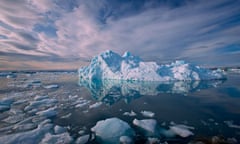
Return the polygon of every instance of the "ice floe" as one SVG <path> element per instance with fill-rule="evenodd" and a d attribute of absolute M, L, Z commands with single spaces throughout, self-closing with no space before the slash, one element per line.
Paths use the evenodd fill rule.
<path fill-rule="evenodd" d="M 59 134 L 55 135 L 50 133 L 45 134 L 44 138 L 41 140 L 40 144 L 70 144 L 73 140 L 73 138 L 69 135 L 70 134 L 66 132 L 64 133 Z"/>
<path fill-rule="evenodd" d="M 77 138 L 77 141 L 76 139 L 75 144 L 87 144 L 88 143 L 90 139 L 90 135 L 86 134 L 88 135 L 79 136 L 81 137 Z"/>
<path fill-rule="evenodd" d="M 141 114 L 146 117 L 154 117 L 155 113 L 154 113 L 150 111 L 141 111 Z"/>
<path fill-rule="evenodd" d="M 37 115 L 43 116 L 48 118 L 53 117 L 57 115 L 57 111 L 56 110 L 55 111 L 56 107 L 54 107 L 41 111 L 36 112 Z"/>
<path fill-rule="evenodd" d="M 102 105 L 102 102 L 97 102 L 89 106 L 90 109 L 95 108 L 96 108 Z"/>
<path fill-rule="evenodd" d="M 224 121 L 224 122 L 227 126 L 231 128 L 235 128 L 240 129 L 240 125 L 234 124 L 233 121 Z"/>
<path fill-rule="evenodd" d="M 133 122 L 133 124 L 145 130 L 146 131 L 151 133 L 152 134 L 156 134 L 158 130 L 157 129 L 157 121 L 154 119 L 146 119 L 140 120 L 134 119 Z"/>
<path fill-rule="evenodd" d="M 44 88 L 49 89 L 59 88 L 60 87 L 56 84 L 53 84 L 49 85 L 43 86 Z"/>
<path fill-rule="evenodd" d="M 181 125 L 176 125 L 174 126 L 170 126 L 170 130 L 176 134 L 177 135 L 184 138 L 194 135 L 195 134 L 188 129 L 189 127 Z"/>
<path fill-rule="evenodd" d="M 127 136 L 121 136 L 119 140 L 121 144 L 133 144 L 133 141 L 131 137 Z"/>
<path fill-rule="evenodd" d="M 138 115 L 133 111 L 131 109 L 131 112 L 124 112 L 123 115 L 128 116 L 133 116 L 131 117 Z"/>
<path fill-rule="evenodd" d="M 120 137 L 123 136 L 133 137 L 135 134 L 135 133 L 131 127 L 125 122 L 118 118 L 109 118 L 109 119 L 98 121 L 96 125 L 92 128 L 91 129 L 96 135 L 98 141 L 102 143 L 111 144 L 119 143 Z"/>

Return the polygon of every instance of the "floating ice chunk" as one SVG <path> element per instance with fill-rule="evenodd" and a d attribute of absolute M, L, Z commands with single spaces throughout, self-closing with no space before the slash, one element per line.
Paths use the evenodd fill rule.
<path fill-rule="evenodd" d="M 44 122 L 40 123 L 36 129 L 29 131 L 17 133 L 8 135 L 0 136 L 0 142 L 5 142 L 3 143 L 8 144 L 25 143 L 39 143 L 42 138 L 43 138 L 46 133 L 50 131 L 53 127 L 53 125 L 48 123 L 48 121 L 42 121 Z"/>
<path fill-rule="evenodd" d="M 75 109 L 76 108 L 82 107 L 90 103 L 90 101 L 85 100 L 81 100 L 79 104 L 75 105 Z"/>
<path fill-rule="evenodd" d="M 1 120 L 7 123 L 13 124 L 18 122 L 24 119 L 25 114 L 16 114 L 11 116 L 10 116 L 6 118 L 3 120 Z"/>
<path fill-rule="evenodd" d="M 27 81 L 25 85 L 21 85 L 18 87 L 22 87 L 25 88 L 33 86 L 34 87 L 40 87 L 41 85 L 41 81 L 39 80 L 29 80 L 31 81 Z"/>
<path fill-rule="evenodd" d="M 224 121 L 226 125 L 227 124 L 228 127 L 233 128 L 240 129 L 240 125 L 237 125 L 232 122 L 234 121 Z"/>
<path fill-rule="evenodd" d="M 232 69 L 228 69 L 229 72 L 238 73 L 240 73 L 240 69 L 238 68 L 230 68 Z"/>
<path fill-rule="evenodd" d="M 35 101 L 31 101 L 29 105 L 24 108 L 25 111 L 29 111 L 36 108 L 46 106 L 50 106 L 55 104 L 56 102 L 57 104 L 57 100 L 55 99 L 43 99 L 41 100 Z"/>
<path fill-rule="evenodd" d="M 44 86 L 44 88 L 49 89 L 59 88 L 60 87 L 56 84 L 51 84 L 53 85 L 48 85 Z"/>
<path fill-rule="evenodd" d="M 136 116 L 137 114 L 133 111 L 131 109 L 131 112 L 124 112 L 123 115 L 128 116 Z"/>
<path fill-rule="evenodd" d="M 157 121 L 153 119 L 148 119 L 140 120 L 134 119 L 133 122 L 133 124 L 145 130 L 154 134 L 155 133 L 157 129 L 156 130 L 157 126 Z"/>
<path fill-rule="evenodd" d="M 82 107 L 88 104 L 86 103 L 83 103 L 75 105 L 75 109 L 76 108 Z"/>
<path fill-rule="evenodd" d="M 69 117 L 73 114 L 70 113 L 62 116 L 60 117 L 63 119 L 69 118 Z"/>
<path fill-rule="evenodd" d="M 186 129 L 190 129 L 193 130 L 196 129 L 194 127 L 182 124 L 176 124 L 178 125 L 174 124 L 175 125 L 178 127 Z"/>
<path fill-rule="evenodd" d="M 64 127 L 63 127 L 56 125 L 54 128 L 54 133 L 56 134 L 60 134 L 66 132 L 68 130 Z"/>
<path fill-rule="evenodd" d="M 121 136 L 119 140 L 121 144 L 132 144 L 133 142 L 132 138 L 128 136 Z"/>
<path fill-rule="evenodd" d="M 154 113 L 150 111 L 141 111 L 141 114 L 146 117 L 154 117 L 155 113 Z"/>
<path fill-rule="evenodd" d="M 12 73 L 8 72 L 0 72 L 0 77 L 8 77 L 6 76 Z"/>
<path fill-rule="evenodd" d="M 57 113 L 55 109 L 56 109 L 54 106 L 53 108 L 49 108 L 49 109 L 37 112 L 36 114 L 42 116 L 49 118 L 49 117 L 53 117 L 57 115 Z"/>
<path fill-rule="evenodd" d="M 48 95 L 42 96 L 37 95 L 34 99 L 36 101 L 38 101 L 49 98 L 49 96 Z"/>
<path fill-rule="evenodd" d="M 160 142 L 161 141 L 157 138 L 155 138 L 149 137 L 147 140 L 147 144 L 159 144 Z"/>
<path fill-rule="evenodd" d="M 8 105 L 1 105 L 0 103 L 0 112 L 2 112 L 6 111 L 10 109 L 10 106 Z"/>
<path fill-rule="evenodd" d="M 37 125 L 32 123 L 28 123 L 24 124 L 17 124 L 12 128 L 15 130 L 22 131 L 26 131 L 29 130 L 27 131 L 32 130 L 38 127 L 37 126 Z"/>
<path fill-rule="evenodd" d="M 192 132 L 185 127 L 179 126 L 180 125 L 176 125 L 174 126 L 170 126 L 170 130 L 175 133 L 175 134 L 180 136 L 181 137 L 185 138 L 195 134 L 192 133 Z"/>
<path fill-rule="evenodd" d="M 120 137 L 122 136 L 126 136 L 133 137 L 135 134 L 132 128 L 125 122 L 117 118 L 109 118 L 109 119 L 98 121 L 96 125 L 92 128 L 90 129 L 96 134 L 97 138 L 97 140 L 101 143 L 112 144 L 119 143 Z"/>
<path fill-rule="evenodd" d="M 28 101 L 29 100 L 24 99 L 20 99 L 16 101 L 12 104 L 17 105 L 22 104 Z"/>
<path fill-rule="evenodd" d="M 15 74 L 9 74 L 5 77 L 9 79 L 12 78 L 16 78 L 18 76 Z"/>
<path fill-rule="evenodd" d="M 0 101 L 0 105 L 11 105 L 14 101 L 14 99 L 12 98 L 5 98 L 1 100 Z"/>
<path fill-rule="evenodd" d="M 158 131 L 160 131 L 160 134 L 168 138 L 171 138 L 176 136 L 176 133 L 171 130 L 167 130 L 162 128 Z"/>
<path fill-rule="evenodd" d="M 102 105 L 102 102 L 97 102 L 89 106 L 90 109 L 95 108 L 96 108 Z"/>
<path fill-rule="evenodd" d="M 78 133 L 78 134 L 83 135 L 85 132 L 85 130 L 80 130 Z"/>
<path fill-rule="evenodd" d="M 84 135 L 82 136 L 81 136 L 77 139 L 75 143 L 78 144 L 85 144 L 89 141 L 90 137 L 90 135 Z"/>
<path fill-rule="evenodd" d="M 40 143 L 41 144 L 54 144 L 52 143 L 57 144 L 67 144 L 72 142 L 73 140 L 71 136 L 70 137 L 69 133 L 66 132 L 61 134 L 55 135 L 48 133 L 47 133 Z"/>
<path fill-rule="evenodd" d="M 0 100 L 0 112 L 3 112 L 9 110 L 11 108 L 11 104 L 15 101 L 14 100 L 13 98 L 7 98 Z"/>

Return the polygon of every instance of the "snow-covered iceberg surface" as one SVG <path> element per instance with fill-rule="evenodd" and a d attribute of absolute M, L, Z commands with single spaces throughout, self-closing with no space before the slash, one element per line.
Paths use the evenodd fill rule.
<path fill-rule="evenodd" d="M 155 62 L 146 62 L 142 61 L 139 57 L 135 56 L 128 52 L 124 52 L 123 57 L 112 51 L 108 50 L 93 58 L 89 66 L 83 67 L 78 70 L 80 79 L 98 80 L 109 79 L 135 81 L 171 81 L 186 80 L 184 81 L 191 80 L 206 80 L 221 79 L 225 79 L 225 76 L 222 70 L 218 69 L 219 70 L 211 70 L 203 68 L 187 63 L 183 61 L 176 61 L 170 64 L 163 65 L 159 65 Z"/>

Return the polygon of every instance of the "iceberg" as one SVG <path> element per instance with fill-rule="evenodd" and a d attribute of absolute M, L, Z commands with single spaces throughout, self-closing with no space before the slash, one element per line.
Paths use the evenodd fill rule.
<path fill-rule="evenodd" d="M 99 55 L 95 56 L 91 61 L 90 65 L 85 67 L 80 67 L 78 71 L 80 79 L 95 81 L 102 80 L 115 80 L 138 81 L 180 81 L 203 80 L 208 80 L 225 79 L 225 75 L 223 71 L 219 69 L 215 70 L 206 69 L 180 60 L 174 62 L 170 64 L 160 65 L 155 62 L 145 62 L 138 57 L 133 55 L 129 52 L 125 52 L 122 56 L 112 51 L 108 50 Z"/>

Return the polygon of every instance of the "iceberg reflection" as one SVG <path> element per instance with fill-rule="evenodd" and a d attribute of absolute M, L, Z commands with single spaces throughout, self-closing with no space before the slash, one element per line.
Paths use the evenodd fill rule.
<path fill-rule="evenodd" d="M 90 91 L 93 98 L 99 101 L 101 101 L 107 104 L 111 105 L 122 99 L 127 103 L 131 102 L 134 99 L 138 98 L 142 96 L 156 96 L 162 93 L 181 94 L 186 95 L 190 92 L 198 91 L 202 89 L 208 89 L 206 88 L 216 87 L 220 84 L 224 82 L 224 80 L 219 80 L 197 81 L 172 81 L 160 82 L 136 81 L 132 81 L 110 80 L 102 80 L 94 81 L 79 79 L 79 85 L 85 87 Z"/>

